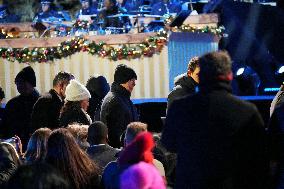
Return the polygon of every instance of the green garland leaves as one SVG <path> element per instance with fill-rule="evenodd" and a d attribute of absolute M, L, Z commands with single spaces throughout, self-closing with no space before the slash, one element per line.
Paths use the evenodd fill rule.
<path fill-rule="evenodd" d="M 57 47 L 39 48 L 0 48 L 0 57 L 9 61 L 13 62 L 17 61 L 20 63 L 32 63 L 37 62 L 41 63 L 44 62 L 53 61 L 57 59 L 61 59 L 72 55 L 78 52 L 87 52 L 92 55 L 96 55 L 100 57 L 107 58 L 114 61 L 125 59 L 131 59 L 143 57 L 150 57 L 157 53 L 160 53 L 162 49 L 167 42 L 167 38 L 168 34 L 166 31 L 159 31 L 156 36 L 149 37 L 143 42 L 139 44 L 134 45 L 128 44 L 119 45 L 119 47 L 108 45 L 103 42 L 97 43 L 87 40 L 82 37 L 75 37 L 67 41 L 60 43 Z M 224 27 L 220 27 L 216 28 L 210 27 L 199 28 L 183 25 L 179 28 L 173 28 L 172 30 L 175 32 L 185 32 L 204 33 L 208 33 L 220 36 L 224 33 Z"/>
<path fill-rule="evenodd" d="M 143 56 L 150 57 L 154 54 L 161 52 L 162 48 L 167 42 L 167 34 L 165 31 L 161 31 L 155 36 L 147 38 L 143 43 L 135 45 L 122 45 L 117 48 L 106 44 L 104 42 L 98 43 L 91 41 L 86 40 L 82 37 L 73 38 L 70 40 L 63 42 L 56 47 L 40 48 L 31 48 L 33 49 L 25 48 L 0 48 L 0 56 L 4 59 L 6 59 L 13 62 L 17 61 L 20 63 L 31 63 L 38 62 L 40 63 L 45 62 L 52 61 L 70 56 L 78 52 L 88 52 L 89 54 L 96 55 L 100 57 L 108 58 L 115 61 L 117 60 L 126 59 L 139 58 Z"/>

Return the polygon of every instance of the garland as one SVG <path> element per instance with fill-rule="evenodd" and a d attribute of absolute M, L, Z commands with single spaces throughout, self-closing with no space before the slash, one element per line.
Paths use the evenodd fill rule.
<path fill-rule="evenodd" d="M 119 46 L 118 48 L 108 45 L 103 42 L 97 43 L 87 40 L 82 37 L 76 37 L 64 42 L 60 43 L 57 47 L 39 48 L 0 48 L 0 57 L 9 61 L 23 63 L 46 62 L 64 58 L 72 55 L 78 52 L 87 52 L 92 55 L 96 55 L 100 57 L 107 58 L 114 61 L 125 59 L 131 59 L 143 57 L 150 57 L 156 53 L 160 53 L 162 49 L 167 42 L 167 32 L 163 31 L 158 32 L 156 36 L 150 37 L 143 42 L 139 44 L 135 45 L 129 45 L 124 44 Z M 208 26 L 201 28 L 188 25 L 183 25 L 177 29 L 177 27 L 171 28 L 171 31 L 178 32 L 206 33 L 222 36 L 224 32 L 225 28 L 223 26 L 215 27 L 208 27 Z M 89 27 L 89 23 L 87 22 L 78 20 L 73 26 L 75 28 L 80 28 L 85 29 Z M 172 17 L 168 17 L 165 21 L 166 24 L 171 22 Z"/>
<path fill-rule="evenodd" d="M 183 24 L 179 27 L 175 27 L 171 28 L 171 31 L 176 32 L 182 32 L 199 33 L 205 33 L 217 35 L 217 36 L 222 37 L 225 31 L 225 27 L 224 26 L 214 27 L 204 26 L 206 27 L 200 27 L 194 26 L 187 24 Z M 174 19 L 174 17 L 170 15 L 166 15 L 165 20 L 165 25 L 169 25 Z"/>
<path fill-rule="evenodd" d="M 207 26 L 203 27 L 202 28 L 189 25 L 184 25 L 184 24 L 178 28 L 176 27 L 173 28 L 172 31 L 177 32 L 183 32 L 200 33 L 207 33 L 216 35 L 220 37 L 222 37 L 224 33 L 225 29 L 225 27 L 223 26 L 215 27 L 211 27 Z"/>
<path fill-rule="evenodd" d="M 139 58 L 143 56 L 147 57 L 151 57 L 153 54 L 161 52 L 162 48 L 163 48 L 167 41 L 167 34 L 165 31 L 161 31 L 155 36 L 150 37 L 140 44 L 136 45 L 122 45 L 118 48 L 105 44 L 104 42 L 96 43 L 92 41 L 89 41 L 81 37 L 73 38 L 70 40 L 63 42 L 56 47 L 40 48 L 31 48 L 33 49 L 25 48 L 0 48 L 0 56 L 4 59 L 6 59 L 13 62 L 17 61 L 20 63 L 31 63 L 38 62 L 40 63 L 45 62 L 52 61 L 70 56 L 78 52 L 88 52 L 89 54 L 96 55 L 100 57 L 108 58 L 115 61 L 125 59 Z"/>
<path fill-rule="evenodd" d="M 76 22 L 71 26 L 73 26 L 72 30 L 73 29 L 77 30 L 84 29 L 86 30 L 90 28 L 90 22 L 89 21 L 81 20 L 76 20 Z"/>

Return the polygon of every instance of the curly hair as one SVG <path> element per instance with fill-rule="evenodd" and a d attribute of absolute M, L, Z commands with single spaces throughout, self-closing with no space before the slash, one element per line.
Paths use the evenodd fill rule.
<path fill-rule="evenodd" d="M 62 71 L 58 73 L 57 74 L 54 78 L 53 81 L 53 86 L 55 86 L 61 83 L 62 82 L 64 84 L 68 84 L 70 80 L 74 79 L 75 78 L 74 75 L 68 72 L 64 72 Z"/>
<path fill-rule="evenodd" d="M 199 68 L 199 57 L 194 57 L 192 58 L 191 58 L 188 64 L 188 68 L 187 68 L 190 72 L 194 72 L 194 71 L 198 66 Z"/>

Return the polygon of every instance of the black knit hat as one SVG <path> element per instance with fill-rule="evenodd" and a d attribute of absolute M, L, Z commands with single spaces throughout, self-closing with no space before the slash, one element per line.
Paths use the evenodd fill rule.
<path fill-rule="evenodd" d="M 117 84 L 122 84 L 127 82 L 132 79 L 137 79 L 137 76 L 134 70 L 131 68 L 123 64 L 121 64 L 117 66 L 115 71 L 114 78 L 114 82 L 119 83 Z"/>
<path fill-rule="evenodd" d="M 32 67 L 28 66 L 28 67 L 23 68 L 17 75 L 15 79 L 15 82 L 19 82 L 20 80 L 29 82 L 34 88 L 36 85 L 36 78 L 34 70 L 33 71 Z"/>

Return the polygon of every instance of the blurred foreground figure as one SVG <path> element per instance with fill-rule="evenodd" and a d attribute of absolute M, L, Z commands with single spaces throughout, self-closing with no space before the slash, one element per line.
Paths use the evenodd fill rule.
<path fill-rule="evenodd" d="M 177 153 L 178 158 L 177 163 L 177 175 L 175 188 L 180 189 L 188 188 L 193 189 L 219 189 L 223 188 L 240 189 L 256 189 L 265 188 L 266 172 L 268 167 L 266 149 L 266 136 L 263 121 L 256 107 L 249 103 L 241 100 L 235 97 L 231 94 L 231 88 L 230 84 L 232 79 L 231 64 L 231 60 L 227 52 L 214 52 L 203 55 L 199 60 L 200 66 L 200 72 L 199 76 L 200 84 L 200 91 L 196 94 L 187 97 L 173 102 L 168 111 L 166 122 L 161 141 L 165 146 L 169 150 Z"/>

